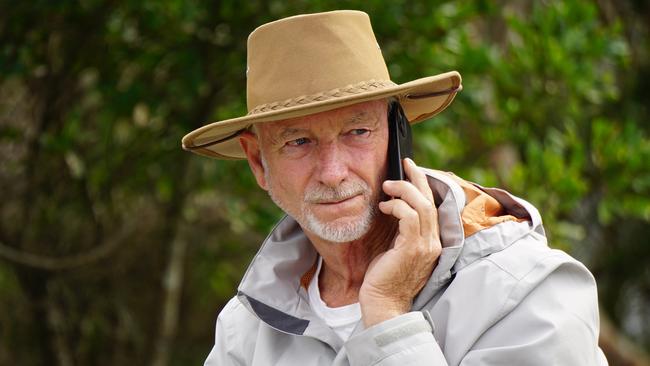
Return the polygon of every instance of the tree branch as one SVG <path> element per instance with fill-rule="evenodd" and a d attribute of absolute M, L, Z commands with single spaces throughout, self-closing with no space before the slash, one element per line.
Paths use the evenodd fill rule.
<path fill-rule="evenodd" d="M 87 265 L 107 257 L 121 245 L 131 231 L 124 230 L 111 241 L 106 242 L 85 252 L 69 256 L 61 257 L 52 257 L 39 255 L 19 250 L 4 243 L 0 242 L 0 257 L 15 263 L 43 270 L 52 271 L 56 271 L 67 270 Z"/>
<path fill-rule="evenodd" d="M 176 333 L 178 321 L 178 317 L 184 277 L 184 264 L 187 251 L 187 241 L 178 234 L 172 243 L 172 249 L 164 279 L 165 297 L 162 314 L 162 323 L 159 336 L 155 346 L 154 357 L 152 362 L 152 366 L 166 366 L 169 362 L 170 346 Z"/>
<path fill-rule="evenodd" d="M 59 366 L 73 366 L 73 358 L 70 345 L 66 338 L 65 319 L 63 312 L 60 306 L 53 298 L 54 296 L 52 286 L 52 282 L 48 281 L 47 290 L 46 310 L 47 316 L 47 323 L 52 335 L 52 348 L 56 356 Z"/>

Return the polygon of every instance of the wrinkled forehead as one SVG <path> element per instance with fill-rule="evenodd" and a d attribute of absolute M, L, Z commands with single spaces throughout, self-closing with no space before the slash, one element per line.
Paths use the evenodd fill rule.
<path fill-rule="evenodd" d="M 264 136 L 276 136 L 284 132 L 298 129 L 303 130 L 325 129 L 330 127 L 337 128 L 360 123 L 381 123 L 386 120 L 387 108 L 387 99 L 378 100 L 365 102 L 343 107 L 306 116 L 271 122 L 257 124 L 253 126 L 253 130 L 259 135 Z"/>

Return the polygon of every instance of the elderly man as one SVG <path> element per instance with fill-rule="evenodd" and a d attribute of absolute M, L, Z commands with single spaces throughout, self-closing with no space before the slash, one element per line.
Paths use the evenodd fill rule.
<path fill-rule="evenodd" d="M 246 158 L 258 184 L 286 214 L 263 243 L 240 284 L 237 295 L 224 308 L 217 319 L 215 344 L 205 365 L 606 365 L 606 361 L 597 345 L 599 329 L 596 287 L 592 276 L 584 266 L 563 252 L 548 248 L 538 212 L 530 204 L 501 190 L 483 188 L 446 173 L 420 168 L 409 158 L 402 160 L 405 180 L 387 180 L 388 162 L 398 150 L 388 149 L 390 125 L 402 116 L 412 124 L 435 115 L 448 106 L 462 86 L 459 73 L 450 72 L 398 85 L 391 82 L 367 15 L 353 10 L 295 16 L 263 25 L 251 34 L 248 41 L 247 93 L 249 113 L 243 117 L 212 123 L 188 134 L 183 140 L 184 149 L 215 158 Z"/>

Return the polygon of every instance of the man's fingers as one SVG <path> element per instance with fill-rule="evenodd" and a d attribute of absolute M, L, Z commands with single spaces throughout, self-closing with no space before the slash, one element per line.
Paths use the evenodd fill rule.
<path fill-rule="evenodd" d="M 399 198 L 412 208 L 417 213 L 419 224 L 419 234 L 428 238 L 434 232 L 435 224 L 437 217 L 433 203 L 426 198 L 413 184 L 405 181 L 385 181 L 383 187 L 385 193 L 391 196 Z"/>
<path fill-rule="evenodd" d="M 427 177 L 421 169 L 419 169 L 413 160 L 409 158 L 405 158 L 403 162 L 405 173 L 411 182 L 431 204 L 431 224 L 421 226 L 426 229 L 426 232 L 423 231 L 422 235 L 429 235 L 433 234 L 439 238 L 439 234 L 438 215 L 432 191 L 429 185 Z"/>
<path fill-rule="evenodd" d="M 388 201 L 379 202 L 379 208 L 384 214 L 394 216 L 399 220 L 400 232 L 405 235 L 408 233 L 415 234 L 420 234 L 420 225 L 418 213 L 407 203 L 400 199 L 393 199 Z"/>
<path fill-rule="evenodd" d="M 433 195 L 426 176 L 422 170 L 418 169 L 417 165 L 409 158 L 405 158 L 403 161 L 404 170 L 411 183 L 432 203 L 434 202 Z"/>

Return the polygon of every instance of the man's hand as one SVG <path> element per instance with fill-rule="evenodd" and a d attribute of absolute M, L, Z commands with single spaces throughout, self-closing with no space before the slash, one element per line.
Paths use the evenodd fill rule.
<path fill-rule="evenodd" d="M 394 199 L 379 203 L 379 208 L 384 214 L 393 216 L 399 220 L 399 228 L 392 248 L 376 257 L 369 266 L 359 293 L 359 299 L 365 326 L 369 327 L 373 325 L 405 313 L 409 312 L 413 299 L 426 283 L 436 264 L 442 250 L 439 234 L 438 217 L 431 189 L 423 172 L 419 170 L 411 159 L 404 159 L 404 170 L 410 181 L 384 181 L 383 191 Z"/>

